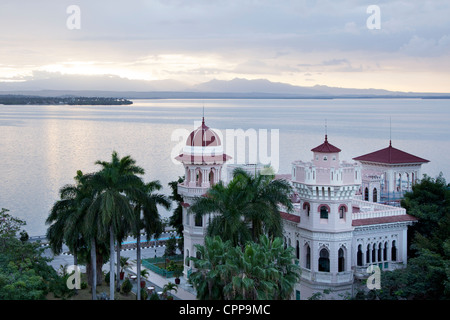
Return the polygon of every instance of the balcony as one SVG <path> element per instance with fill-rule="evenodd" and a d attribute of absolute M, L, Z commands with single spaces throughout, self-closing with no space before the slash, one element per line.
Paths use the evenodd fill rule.
<path fill-rule="evenodd" d="M 301 278 L 306 280 L 320 283 L 337 284 L 352 282 L 353 280 L 353 271 L 348 271 L 335 273 L 327 272 L 314 272 L 306 268 L 302 268 Z"/>
<path fill-rule="evenodd" d="M 180 184 L 178 184 L 178 192 L 180 195 L 187 196 L 195 197 L 196 196 L 201 196 L 207 192 L 208 188 L 202 187 L 190 187 Z"/>

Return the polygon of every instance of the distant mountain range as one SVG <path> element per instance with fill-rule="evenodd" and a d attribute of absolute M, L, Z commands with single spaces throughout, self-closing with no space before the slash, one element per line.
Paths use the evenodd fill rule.
<path fill-rule="evenodd" d="M 320 85 L 310 87 L 296 86 L 284 83 L 274 82 L 264 79 L 250 80 L 238 78 L 231 80 L 213 80 L 191 86 L 175 80 L 158 80 L 154 81 L 132 80 L 115 76 L 56 75 L 50 77 L 19 82 L 0 82 L 0 94 L 19 94 L 41 96 L 58 96 L 111 97 L 131 99 L 180 98 L 312 98 L 420 98 L 450 98 L 450 93 L 397 92 L 378 89 L 358 89 L 331 87 Z"/>

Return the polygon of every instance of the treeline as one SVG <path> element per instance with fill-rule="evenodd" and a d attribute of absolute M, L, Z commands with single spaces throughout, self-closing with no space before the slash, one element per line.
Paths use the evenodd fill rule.
<path fill-rule="evenodd" d="M 70 105 L 129 105 L 133 103 L 131 100 L 121 98 L 101 97 L 44 97 L 38 96 L 16 95 L 0 95 L 0 104 L 7 105 L 55 105 L 59 104 Z"/>

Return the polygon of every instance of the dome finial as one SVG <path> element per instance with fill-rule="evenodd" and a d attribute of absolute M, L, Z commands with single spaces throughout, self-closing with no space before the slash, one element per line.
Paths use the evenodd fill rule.
<path fill-rule="evenodd" d="M 202 123 L 204 126 L 204 101 L 203 101 L 202 116 Z"/>

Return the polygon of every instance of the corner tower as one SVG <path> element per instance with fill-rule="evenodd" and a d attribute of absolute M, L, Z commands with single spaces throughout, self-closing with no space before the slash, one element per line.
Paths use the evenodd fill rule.
<path fill-rule="evenodd" d="M 232 157 L 225 154 L 218 134 L 208 127 L 205 123 L 204 117 L 200 126 L 190 133 L 183 148 L 183 153 L 174 158 L 181 162 L 185 169 L 185 179 L 183 183 L 178 184 L 178 192 L 183 198 L 183 205 L 184 249 L 184 275 L 188 276 L 191 270 L 191 262 L 186 260 L 188 257 L 196 255 L 195 246 L 197 244 L 203 245 L 206 234 L 207 222 L 207 218 L 195 219 L 194 215 L 188 213 L 188 208 L 196 198 L 204 195 L 209 188 L 221 180 L 222 170 L 223 164 Z"/>

